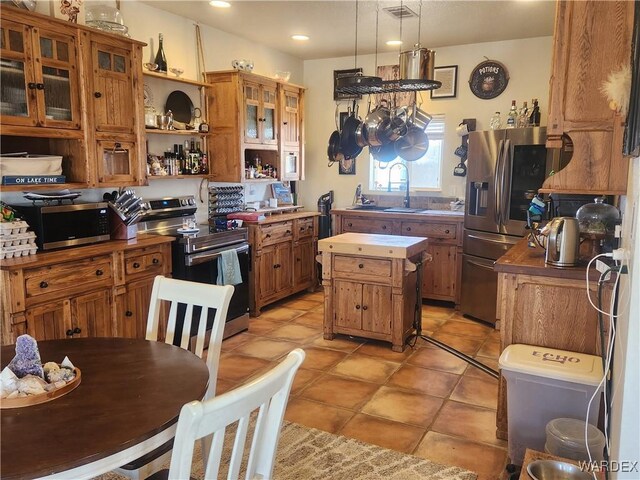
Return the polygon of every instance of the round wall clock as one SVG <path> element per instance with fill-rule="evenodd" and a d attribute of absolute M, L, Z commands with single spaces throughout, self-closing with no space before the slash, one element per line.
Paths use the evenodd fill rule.
<path fill-rule="evenodd" d="M 470 88 L 474 95 L 482 99 L 492 99 L 500 95 L 506 89 L 509 79 L 508 71 L 502 63 L 492 60 L 487 60 L 477 65 L 472 71 L 469 81 Z"/>

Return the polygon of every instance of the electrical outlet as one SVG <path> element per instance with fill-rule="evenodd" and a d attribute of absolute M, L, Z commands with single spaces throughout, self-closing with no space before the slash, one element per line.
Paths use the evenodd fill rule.
<path fill-rule="evenodd" d="M 596 263 L 596 270 L 597 270 L 602 274 L 604 274 L 610 267 L 608 264 L 603 261 L 597 258 Z M 610 280 L 611 276 L 611 272 L 610 272 L 605 276 L 604 281 L 606 281 Z"/>

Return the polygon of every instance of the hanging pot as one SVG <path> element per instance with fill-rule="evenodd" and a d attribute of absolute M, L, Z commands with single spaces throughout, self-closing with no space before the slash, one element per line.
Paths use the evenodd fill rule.
<path fill-rule="evenodd" d="M 399 58 L 399 74 L 401 80 L 433 80 L 434 76 L 435 51 L 425 48 L 421 48 L 419 44 L 416 44 L 413 50 L 401 52 Z"/>
<path fill-rule="evenodd" d="M 346 120 L 340 133 L 340 151 L 344 154 L 345 158 L 355 158 L 362 152 L 362 146 L 359 145 L 356 138 L 356 132 L 362 123 L 362 121 L 357 118 L 354 111 Z"/>
<path fill-rule="evenodd" d="M 374 146 L 370 147 L 370 152 L 375 160 L 381 163 L 387 163 L 396 159 L 398 155 L 395 150 L 394 142 L 390 142 L 380 146 Z"/>
<path fill-rule="evenodd" d="M 396 154 L 406 161 L 415 161 L 423 157 L 426 153 L 429 146 L 429 142 L 427 134 L 423 130 L 418 127 L 413 126 L 408 129 L 408 133 L 394 143 Z"/>
<path fill-rule="evenodd" d="M 382 146 L 384 139 L 381 134 L 388 125 L 390 120 L 390 111 L 386 100 L 382 100 L 378 106 L 366 116 L 365 121 L 364 120 L 368 144 L 372 146 Z"/>
<path fill-rule="evenodd" d="M 331 166 L 335 162 L 342 160 L 344 156 L 340 150 L 340 132 L 336 129 L 331 135 L 328 143 L 327 156 L 328 154 L 329 166 Z"/>
<path fill-rule="evenodd" d="M 420 128 L 424 131 L 432 119 L 432 116 L 422 110 L 416 105 L 414 105 L 410 116 L 411 119 L 410 122 L 412 125 Z"/>

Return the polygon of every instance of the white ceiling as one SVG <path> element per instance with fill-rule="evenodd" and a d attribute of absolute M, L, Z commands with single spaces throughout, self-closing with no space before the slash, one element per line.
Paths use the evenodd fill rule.
<path fill-rule="evenodd" d="M 358 6 L 357 27 L 358 54 L 374 54 L 376 42 L 376 5 L 379 5 L 378 52 L 397 51 L 398 47 L 385 46 L 385 41 L 400 37 L 400 21 L 381 9 L 400 6 L 400 1 L 347 0 L 335 1 L 270 1 L 230 0 L 231 8 L 223 9 L 210 7 L 207 0 L 142 0 L 147 4 L 254 41 L 305 60 L 353 55 L 355 48 L 356 2 Z M 498 1 L 464 0 L 423 0 L 422 5 L 422 19 L 412 18 L 402 20 L 402 38 L 405 49 L 416 43 L 420 24 L 422 45 L 430 48 L 552 35 L 555 1 L 541 0 L 506 0 Z M 418 15 L 420 8 L 420 1 L 413 0 L 402 2 Z M 297 43 L 289 37 L 297 33 L 308 35 L 311 40 Z"/>

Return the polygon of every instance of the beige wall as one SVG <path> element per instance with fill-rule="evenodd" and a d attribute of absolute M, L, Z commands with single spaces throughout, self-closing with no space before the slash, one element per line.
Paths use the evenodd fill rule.
<path fill-rule="evenodd" d="M 422 109 L 432 114 L 446 114 L 446 132 L 442 176 L 442 191 L 434 194 L 464 198 L 465 178 L 452 176 L 452 170 L 459 160 L 453 153 L 461 138 L 455 134 L 455 128 L 463 118 L 476 118 L 478 130 L 488 129 L 488 120 L 496 110 L 501 111 L 504 119 L 513 99 L 520 106 L 525 99 L 530 103 L 532 98 L 538 98 L 542 111 L 542 125 L 546 124 L 552 43 L 552 36 L 527 39 L 436 48 L 436 66 L 458 65 L 458 92 L 456 98 L 431 100 L 428 91 L 422 94 Z M 366 148 L 357 160 L 356 175 L 339 175 L 337 165 L 327 169 L 327 141 L 335 126 L 334 120 L 335 104 L 333 100 L 333 70 L 354 68 L 354 57 L 304 61 L 304 85 L 308 88 L 305 106 L 306 152 L 306 180 L 300 184 L 301 204 L 312 206 L 321 194 L 333 188 L 335 195 L 334 206 L 344 206 L 351 203 L 356 185 L 361 182 L 366 192 L 369 180 L 369 158 Z M 494 100 L 481 100 L 473 95 L 467 85 L 471 70 L 486 57 L 502 62 L 510 73 L 510 80 L 505 92 Z M 373 74 L 375 67 L 375 56 L 358 56 L 358 66 L 363 68 L 365 76 Z M 397 54 L 379 55 L 378 65 L 388 65 L 397 63 Z M 366 115 L 366 97 L 360 105 L 360 116 Z M 346 110 L 347 103 L 342 103 L 342 110 Z"/>

